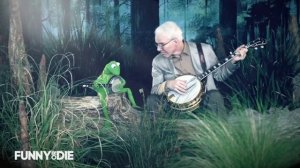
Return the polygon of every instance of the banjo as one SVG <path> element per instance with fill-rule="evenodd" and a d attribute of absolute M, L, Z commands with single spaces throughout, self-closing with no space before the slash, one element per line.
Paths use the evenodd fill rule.
<path fill-rule="evenodd" d="M 176 110 L 183 111 L 192 111 L 198 108 L 203 96 L 205 93 L 205 85 L 203 81 L 207 76 L 214 72 L 219 68 L 226 64 L 230 61 L 232 60 L 236 53 L 234 53 L 230 52 L 230 56 L 224 59 L 224 61 L 218 63 L 205 71 L 201 74 L 196 76 L 192 75 L 183 75 L 176 78 L 176 80 L 181 80 L 186 81 L 187 85 L 187 91 L 183 94 L 181 94 L 173 90 L 169 91 L 167 94 L 167 99 L 170 103 L 171 108 Z M 257 47 L 263 48 L 266 43 L 265 40 L 259 38 L 251 42 L 246 45 L 246 48 L 253 48 L 257 50 L 259 48 Z"/>

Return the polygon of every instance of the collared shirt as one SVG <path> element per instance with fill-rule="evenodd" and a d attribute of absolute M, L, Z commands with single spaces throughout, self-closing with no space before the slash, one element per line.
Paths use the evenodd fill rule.
<path fill-rule="evenodd" d="M 179 55 L 173 55 L 171 58 L 177 71 L 181 74 L 179 75 L 185 75 L 187 74 L 196 75 L 196 72 L 193 66 L 191 55 L 191 53 L 189 47 L 185 41 L 184 43 L 184 48 L 181 54 Z"/>

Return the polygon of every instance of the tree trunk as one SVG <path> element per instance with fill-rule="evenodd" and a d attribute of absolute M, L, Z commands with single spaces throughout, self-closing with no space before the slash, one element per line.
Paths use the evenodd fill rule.
<path fill-rule="evenodd" d="M 9 50 L 9 58 L 10 66 L 12 73 L 12 78 L 14 83 L 19 90 L 20 97 L 28 96 L 31 92 L 30 87 L 32 86 L 31 73 L 28 60 L 25 51 L 24 41 L 22 31 L 22 26 L 21 22 L 19 0 L 10 0 L 10 17 L 9 42 L 8 46 Z M 20 100 L 19 105 L 19 115 L 21 134 L 20 133 L 22 150 L 25 151 L 29 151 L 30 149 L 28 129 L 27 127 L 28 123 L 27 122 L 28 118 L 27 114 L 25 110 L 25 104 L 23 100 Z M 28 160 L 26 161 L 21 161 L 21 166 L 24 168 L 30 168 L 35 167 L 33 160 Z"/>
<path fill-rule="evenodd" d="M 39 74 L 37 88 L 38 91 L 42 91 L 45 90 L 47 79 L 47 75 L 48 77 L 46 70 L 46 59 L 45 55 L 42 55 L 42 57 L 40 61 L 39 68 Z"/>
<path fill-rule="evenodd" d="M 226 57 L 226 52 L 224 46 L 224 42 L 223 37 L 221 31 L 222 30 L 218 27 L 215 31 L 216 41 L 216 54 L 219 59 L 227 58 Z"/>
<path fill-rule="evenodd" d="M 299 58 L 300 50 L 300 40 L 298 24 L 297 19 L 297 4 L 296 0 L 292 0 L 290 6 L 290 13 L 289 24 L 288 29 L 289 27 L 289 33 L 291 34 L 292 40 L 292 45 L 290 48 L 289 53 L 297 59 L 297 62 L 298 62 L 300 61 L 300 56 Z M 293 79 L 293 104 L 296 104 L 294 105 L 299 106 L 300 104 L 300 73 L 297 73 Z M 294 68 L 298 69 L 300 68 L 300 64 L 298 63 L 296 64 L 296 67 Z"/>
<path fill-rule="evenodd" d="M 70 0 L 62 0 L 62 5 L 63 17 L 63 21 L 62 19 L 63 23 L 62 22 L 63 26 L 63 32 L 64 44 L 67 44 L 69 42 L 70 38 L 71 26 L 70 27 L 71 23 L 71 16 L 70 18 L 71 13 L 70 9 L 71 3 L 70 5 Z"/>
<path fill-rule="evenodd" d="M 232 45 L 233 43 L 235 47 L 236 30 L 237 18 L 237 1 L 235 0 L 225 0 L 227 1 L 220 0 L 220 13 L 219 11 L 220 25 L 221 25 L 223 38 L 226 46 L 225 47 L 226 52 L 228 52 L 231 47 L 232 49 Z"/>
<path fill-rule="evenodd" d="M 119 5 L 119 0 L 114 0 L 114 32 L 115 44 L 118 49 L 121 45 L 120 38 L 121 35 L 120 34 L 120 18 L 119 14 L 120 16 Z"/>
<path fill-rule="evenodd" d="M 131 30 L 132 42 L 133 48 L 135 52 L 134 58 L 135 62 L 132 64 L 135 66 L 134 69 L 139 69 L 139 71 L 133 72 L 135 77 L 138 77 L 137 81 L 143 81 L 143 87 L 151 88 L 151 81 L 152 83 L 151 75 L 151 71 L 147 71 L 151 68 L 152 59 L 157 53 L 156 48 L 154 44 L 155 43 L 154 36 L 154 31 L 159 24 L 159 4 L 158 0 L 131 0 Z"/>
<path fill-rule="evenodd" d="M 9 22 L 9 15 L 8 17 L 9 12 L 9 8 L 4 8 L 10 5 L 8 0 L 1 0 L 0 2 L 0 6 L 2 7 L 0 11 L 0 42 L 0 46 L 6 46 L 8 42 Z M 0 66 L 7 64 L 8 60 L 6 55 L 4 53 L 8 52 L 6 50 L 1 52 L 0 53 Z"/>
<path fill-rule="evenodd" d="M 23 33 L 26 52 L 29 56 L 33 57 L 36 61 L 40 60 L 42 55 L 42 23 L 41 19 L 42 15 L 41 8 L 41 1 L 39 0 L 24 0 L 20 1 L 21 6 L 20 7 L 21 16 L 21 20 L 24 20 L 26 22 L 22 22 Z M 27 10 L 29 9 L 35 9 L 33 10 Z"/>
<path fill-rule="evenodd" d="M 24 101 L 20 101 L 19 104 L 19 113 L 20 129 L 20 137 L 22 149 L 24 151 L 30 151 L 30 146 L 28 130 L 28 117 L 26 112 L 25 107 Z M 24 168 L 31 168 L 35 167 L 35 165 L 33 161 L 31 160 L 22 160 L 21 163 L 21 167 Z"/>
<path fill-rule="evenodd" d="M 19 0 L 11 0 L 10 3 L 10 21 L 9 38 L 8 51 L 9 57 L 10 67 L 12 74 L 12 78 L 15 85 L 18 86 L 25 95 L 29 95 L 31 92 L 32 82 L 30 65 L 29 64 L 25 50 L 24 40 L 20 14 Z"/>
<path fill-rule="evenodd" d="M 99 98 L 98 96 L 85 96 L 83 97 L 65 97 L 60 100 L 63 106 L 62 107 L 62 114 L 69 114 L 71 111 L 74 115 L 78 116 L 85 115 L 88 117 L 97 118 L 99 118 L 99 124 L 103 124 L 103 120 L 104 118 L 102 109 Z M 140 122 L 140 114 L 141 112 L 131 107 L 129 100 L 126 98 L 125 94 L 119 94 L 115 93 L 113 94 L 109 94 L 107 98 L 109 115 L 110 118 L 113 123 L 127 123 L 136 124 Z M 66 119 L 70 121 L 73 119 L 69 116 L 71 115 L 66 115 Z"/>
<path fill-rule="evenodd" d="M 90 6 L 90 0 L 86 0 L 86 15 L 87 23 L 90 24 L 91 20 Z"/>
<path fill-rule="evenodd" d="M 137 48 L 139 46 L 141 50 L 145 50 L 148 54 L 149 52 L 154 54 L 156 50 L 154 43 L 154 31 L 159 24 L 159 2 L 155 0 L 132 0 L 131 9 L 132 32 L 133 47 Z"/>

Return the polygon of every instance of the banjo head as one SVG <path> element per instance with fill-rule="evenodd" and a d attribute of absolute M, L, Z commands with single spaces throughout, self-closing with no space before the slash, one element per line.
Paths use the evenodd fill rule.
<path fill-rule="evenodd" d="M 123 86 L 125 84 L 122 83 L 123 81 L 121 77 L 119 76 L 115 76 L 110 80 L 109 85 L 110 83 L 111 87 L 112 92 L 117 93 L 115 92 L 119 92 L 119 88 Z"/>
<path fill-rule="evenodd" d="M 187 92 L 183 94 L 180 94 L 175 91 L 169 91 L 167 95 L 168 100 L 172 103 L 171 107 L 175 109 L 186 110 L 189 106 L 193 106 L 196 104 L 198 105 L 201 99 L 202 92 L 203 88 L 201 81 L 196 77 L 192 75 L 184 75 L 179 77 L 175 79 L 178 80 L 182 80 L 187 82 Z"/>

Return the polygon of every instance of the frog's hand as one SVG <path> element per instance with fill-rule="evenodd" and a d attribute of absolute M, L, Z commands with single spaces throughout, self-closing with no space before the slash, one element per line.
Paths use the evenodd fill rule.
<path fill-rule="evenodd" d="M 125 81 L 121 76 L 114 76 L 110 81 L 109 83 L 111 87 L 113 92 L 117 93 L 120 92 L 121 89 L 123 89 L 126 82 Z"/>
<path fill-rule="evenodd" d="M 119 75 L 122 85 L 123 83 L 123 87 L 126 83 L 126 80 L 120 76 Z"/>
<path fill-rule="evenodd" d="M 118 85 L 112 86 L 112 88 L 113 92 L 118 93 L 125 93 L 126 92 L 126 88 L 124 88 L 124 85 L 120 84 Z"/>

